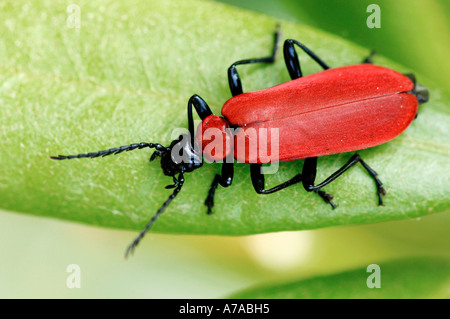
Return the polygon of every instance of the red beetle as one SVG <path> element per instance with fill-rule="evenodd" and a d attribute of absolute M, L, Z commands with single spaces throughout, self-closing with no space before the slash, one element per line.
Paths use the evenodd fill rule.
<path fill-rule="evenodd" d="M 334 208 L 333 197 L 321 189 L 359 161 L 376 183 L 379 206 L 383 204 L 382 197 L 386 193 L 375 171 L 371 168 L 356 154 L 342 167 L 319 184 L 315 184 L 317 157 L 332 154 L 355 151 L 382 144 L 394 138 L 404 131 L 417 115 L 418 104 L 426 102 L 429 98 L 427 89 L 417 84 L 413 75 L 405 75 L 384 67 L 372 65 L 369 57 L 361 64 L 330 69 L 321 59 L 300 42 L 291 39 L 284 41 L 284 57 L 291 81 L 264 90 L 244 93 L 236 66 L 243 64 L 274 62 L 279 34 L 277 30 L 271 56 L 262 58 L 242 60 L 233 63 L 228 70 L 229 85 L 233 97 L 224 103 L 221 117 L 213 115 L 207 103 L 198 95 L 193 95 L 188 102 L 188 118 L 189 134 L 182 134 L 167 147 L 154 143 L 133 144 L 93 153 L 52 157 L 56 160 L 99 157 L 147 147 L 156 149 L 149 161 L 161 156 L 161 166 L 165 175 L 173 177 L 174 183 L 165 188 L 174 188 L 173 192 L 126 251 L 126 255 L 133 250 L 154 222 L 180 191 L 184 183 L 184 174 L 203 166 L 202 158 L 222 163 L 222 173 L 215 176 L 205 201 L 210 215 L 214 204 L 214 194 L 218 186 L 227 187 L 232 184 L 234 160 L 250 164 L 252 184 L 258 194 L 269 194 L 300 182 L 307 191 L 314 191 Z M 275 187 L 266 190 L 262 163 L 274 163 L 305 159 L 302 173 Z M 298 46 L 322 67 L 324 71 L 303 77 L 294 44 Z M 195 136 L 192 106 L 202 120 Z"/>

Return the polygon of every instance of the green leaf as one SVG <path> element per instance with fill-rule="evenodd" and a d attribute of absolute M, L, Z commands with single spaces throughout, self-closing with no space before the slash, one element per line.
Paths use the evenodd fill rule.
<path fill-rule="evenodd" d="M 445 259 L 431 258 L 411 258 L 377 264 L 372 267 L 366 267 L 336 274 L 328 275 L 281 284 L 254 287 L 232 295 L 230 298 L 254 299 L 333 299 L 337 298 L 348 299 L 365 299 L 382 298 L 386 299 L 397 298 L 409 299 L 424 298 L 450 298 L 450 261 Z"/>
<path fill-rule="evenodd" d="M 270 53 L 276 19 L 212 2 L 155 0 L 151 2 L 133 1 L 80 1 L 81 28 L 69 28 L 71 20 L 65 2 L 2 2 L 0 14 L 6 28 L 0 39 L 0 100 L 1 106 L 0 208 L 13 211 L 123 229 L 141 229 L 172 192 L 163 188 L 173 180 L 163 175 L 157 162 L 148 163 L 151 152 L 147 149 L 119 155 L 89 160 L 51 161 L 50 155 L 84 153 L 142 141 L 169 144 L 176 129 L 187 127 L 186 104 L 193 93 L 201 95 L 217 114 L 230 95 L 225 70 L 234 61 L 245 58 L 265 56 Z M 236 164 L 233 187 L 217 189 L 213 216 L 207 216 L 204 201 L 215 174 L 220 172 L 220 164 L 206 164 L 200 169 L 185 176 L 186 182 L 180 194 L 154 226 L 153 231 L 179 233 L 240 235 L 275 231 L 309 229 L 338 225 L 361 224 L 413 217 L 449 210 L 449 129 L 448 95 L 431 81 L 418 74 L 419 81 L 430 89 L 431 101 L 421 106 L 418 118 L 402 135 L 391 142 L 359 153 L 379 174 L 388 192 L 384 207 L 378 207 L 374 183 L 361 167 L 355 167 L 327 187 L 326 191 L 334 194 L 338 209 L 333 210 L 318 196 L 295 186 L 269 196 L 257 195 L 251 184 L 248 164 Z M 310 27 L 281 22 L 282 37 L 300 39 L 333 67 L 359 63 L 370 51 Z M 250 91 L 269 87 L 289 80 L 281 54 L 274 65 L 244 66 L 239 69 L 245 90 Z M 323 180 L 346 162 L 351 154 L 320 157 L 317 181 Z M 278 173 L 265 179 L 268 186 L 283 182 L 301 171 L 302 161 L 282 163 Z M 306 74 L 319 71 L 318 66 L 303 54 L 300 61 Z M 414 72 L 378 56 L 374 62 L 405 72 Z"/>

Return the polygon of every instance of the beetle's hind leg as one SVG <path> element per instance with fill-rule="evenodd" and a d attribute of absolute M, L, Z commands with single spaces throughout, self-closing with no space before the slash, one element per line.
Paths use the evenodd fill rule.
<path fill-rule="evenodd" d="M 318 193 L 325 201 L 329 203 L 335 208 L 335 204 L 332 204 L 331 200 L 327 201 L 327 194 L 324 195 L 320 193 L 320 189 L 333 181 L 350 168 L 359 162 L 366 170 L 369 174 L 374 180 L 377 188 L 378 205 L 383 205 L 382 196 L 386 195 L 386 192 L 381 181 L 378 179 L 377 174 L 371 167 L 364 162 L 358 154 L 354 154 L 347 163 L 331 175 L 321 183 L 314 185 L 316 176 L 317 162 L 317 157 L 311 158 L 306 159 L 304 164 L 302 173 L 303 177 L 303 184 L 304 188 L 308 191 L 313 191 Z"/>
<path fill-rule="evenodd" d="M 314 190 L 325 202 L 331 205 L 333 209 L 337 208 L 337 205 L 331 200 L 335 197 L 333 195 L 324 191 L 320 190 Z"/>
<path fill-rule="evenodd" d="M 276 30 L 274 34 L 274 43 L 271 55 L 266 57 L 240 60 L 235 62 L 229 67 L 228 72 L 228 79 L 230 90 L 233 96 L 235 96 L 243 93 L 243 90 L 240 78 L 236 68 L 237 65 L 259 63 L 274 63 L 275 59 L 278 49 L 278 44 L 280 36 L 279 26 L 278 24 Z"/>

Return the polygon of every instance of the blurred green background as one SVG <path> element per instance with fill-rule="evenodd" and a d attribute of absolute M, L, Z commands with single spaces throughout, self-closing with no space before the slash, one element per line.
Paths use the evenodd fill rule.
<path fill-rule="evenodd" d="M 0 250 L 2 254 L 0 265 L 0 298 L 7 298 L 200 298 L 220 298 L 258 283 L 286 281 L 339 272 L 399 258 L 417 256 L 437 256 L 450 257 L 449 212 L 415 219 L 361 226 L 339 227 L 309 231 L 277 233 L 242 237 L 194 236 L 153 234 L 146 237 L 143 246 L 131 259 L 124 261 L 122 254 L 123 248 L 136 234 L 132 232 L 105 229 L 7 212 L 0 212 Z M 381 8 L 381 29 L 368 29 L 365 24 L 367 5 L 373 1 L 231 1 L 221 1 L 282 19 L 310 25 L 338 35 L 380 53 L 425 75 L 444 89 L 449 89 L 449 27 L 448 20 L 450 1 L 417 0 L 413 1 L 377 1 Z M 81 268 L 81 289 L 68 289 L 66 285 L 68 264 L 78 264 Z"/>
<path fill-rule="evenodd" d="M 333 33 L 367 48 L 374 49 L 379 53 L 410 68 L 416 72 L 426 75 L 449 90 L 450 86 L 450 61 L 448 57 L 450 50 L 450 27 L 449 23 L 450 1 L 444 0 L 398 0 L 394 1 L 384 0 L 352 0 L 348 1 L 334 0 L 282 0 L 276 1 L 240 0 L 219 0 L 223 2 L 263 13 L 285 20 L 308 25 Z M 372 12 L 367 13 L 367 7 L 371 4 L 377 4 L 380 8 L 381 28 L 367 28 L 366 19 Z"/>

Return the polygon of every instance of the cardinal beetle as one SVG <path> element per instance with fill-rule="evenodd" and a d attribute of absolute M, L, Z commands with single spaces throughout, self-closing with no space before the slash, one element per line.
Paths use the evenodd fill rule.
<path fill-rule="evenodd" d="M 155 148 L 150 161 L 161 156 L 161 166 L 165 175 L 173 177 L 173 184 L 165 188 L 173 188 L 173 192 L 127 249 L 125 256 L 132 252 L 155 221 L 180 191 L 185 182 L 184 174 L 199 168 L 203 165 L 203 157 L 223 163 L 221 174 L 216 174 L 205 201 L 208 214 L 212 213 L 215 192 L 218 186 L 227 187 L 232 184 L 234 159 L 240 162 L 249 163 L 253 187 L 258 194 L 270 194 L 301 182 L 306 191 L 316 193 L 335 209 L 332 196 L 321 189 L 333 181 L 355 164 L 360 163 L 375 181 L 379 205 L 383 204 L 382 197 L 386 193 L 376 173 L 358 154 L 354 154 L 346 164 L 320 183 L 315 184 L 317 161 L 319 156 L 356 151 L 385 143 L 402 133 L 417 115 L 418 105 L 428 100 L 428 92 L 426 88 L 418 84 L 412 74 L 402 74 L 387 68 L 373 65 L 370 55 L 362 64 L 332 68 L 303 44 L 293 39 L 285 40 L 283 49 L 284 57 L 291 81 L 260 91 L 244 93 L 237 69 L 238 65 L 274 62 L 278 47 L 279 33 L 278 28 L 275 33 L 272 53 L 269 57 L 240 60 L 228 67 L 228 81 L 232 96 L 222 107 L 222 117 L 213 115 L 207 103 L 199 95 L 193 95 L 188 102 L 187 109 L 189 134 L 182 134 L 167 147 L 157 143 L 143 143 L 127 145 L 93 153 L 51 157 L 55 160 L 79 158 L 92 158 L 145 148 Z M 278 129 L 278 162 L 305 159 L 302 173 L 277 186 L 266 189 L 263 168 L 264 158 L 249 148 L 252 139 L 250 129 Z M 324 71 L 303 76 L 295 46 L 299 47 L 321 67 Z M 207 150 L 213 141 L 204 134 L 209 129 L 214 129 L 223 135 L 223 149 Z M 244 152 L 238 153 L 232 149 L 239 138 L 245 140 Z M 195 136 L 193 114 L 193 107 L 202 121 Z M 268 143 L 268 134 L 263 142 Z"/>

